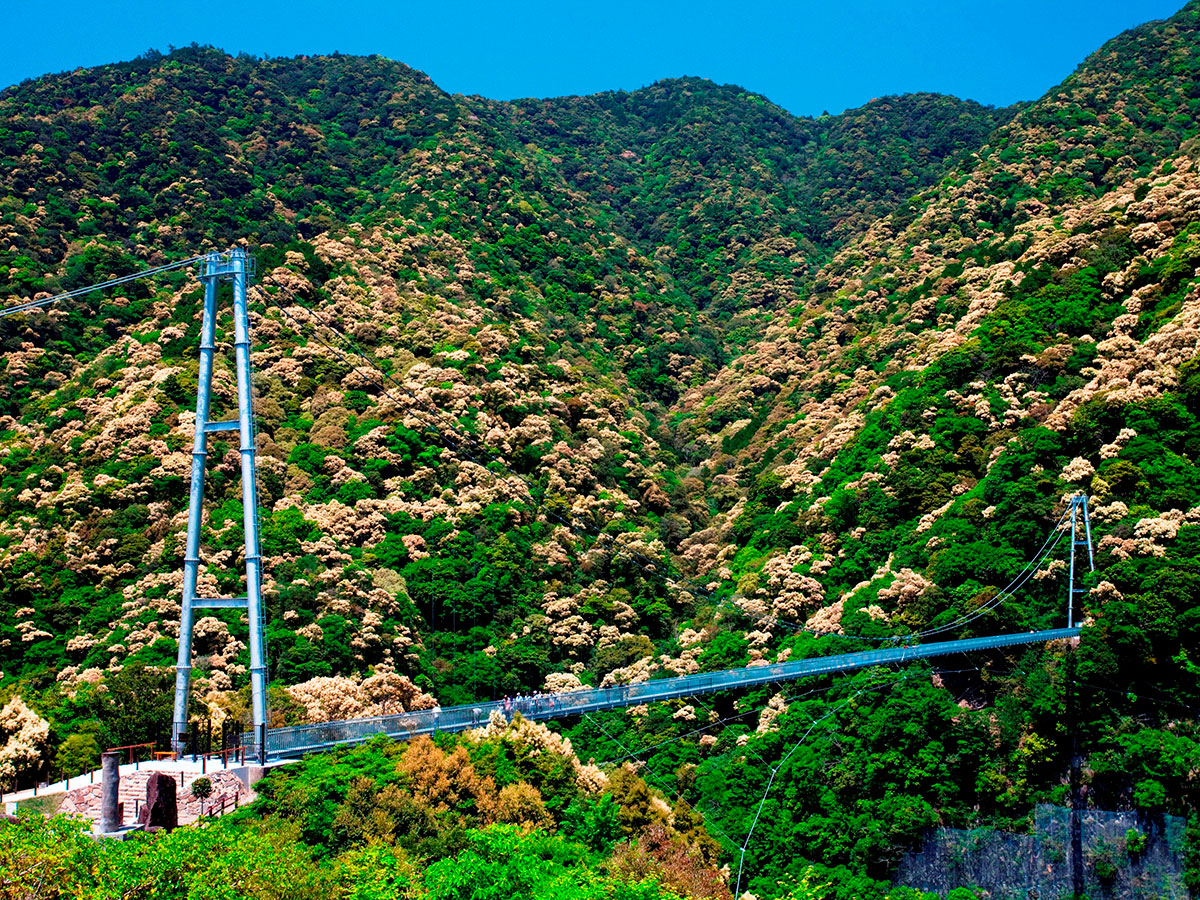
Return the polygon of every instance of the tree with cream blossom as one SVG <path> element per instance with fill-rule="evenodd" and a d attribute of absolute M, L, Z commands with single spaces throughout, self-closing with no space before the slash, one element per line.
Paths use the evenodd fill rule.
<path fill-rule="evenodd" d="M 0 782 L 6 790 L 11 790 L 22 780 L 32 775 L 35 779 L 39 770 L 45 765 L 50 733 L 49 723 L 34 712 L 17 694 L 0 709 Z"/>

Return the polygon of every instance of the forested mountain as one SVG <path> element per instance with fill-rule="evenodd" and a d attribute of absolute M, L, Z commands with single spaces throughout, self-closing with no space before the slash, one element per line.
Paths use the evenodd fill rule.
<path fill-rule="evenodd" d="M 717 86 L 699 79 L 668 80 L 636 92 L 489 105 L 528 148 L 547 155 L 564 180 L 614 216 L 613 226 L 639 245 L 652 247 L 690 298 L 720 319 L 747 308 L 775 307 L 800 290 L 833 247 L 861 232 L 873 219 L 892 210 L 953 167 L 954 161 L 980 146 L 993 128 L 1009 119 L 1014 110 L 997 110 L 945 96 L 925 94 L 886 98 L 836 117 L 795 118 L 761 97 L 732 86 Z"/>
<path fill-rule="evenodd" d="M 1200 287 L 1200 3 L 1113 39 L 1040 100 L 1001 111 L 934 94 L 884 98 L 838 116 L 800 119 L 739 88 L 680 78 L 629 93 L 506 102 L 445 94 L 420 73 L 378 57 L 234 58 L 200 47 L 35 80 L 0 92 L 0 291 L 11 303 L 244 241 L 261 274 L 252 296 L 273 718 L 279 724 L 376 714 L 384 709 L 636 680 L 843 651 L 942 625 L 961 636 L 1048 627 L 1065 621 L 1065 549 L 1046 559 L 1008 603 L 993 602 L 1041 548 L 1076 491 L 1090 495 L 1097 571 L 1084 577 L 1086 627 L 1078 646 L 982 656 L 689 703 L 663 704 L 566 723 L 570 746 L 548 732 L 487 733 L 436 748 L 367 748 L 274 780 L 251 814 L 352 867 L 383 841 L 436 897 L 438 859 L 503 857 L 509 822 L 558 835 L 518 851 L 558 862 L 585 845 L 600 897 L 652 876 L 679 896 L 728 896 L 717 866 L 744 863 L 756 896 L 884 896 L 895 861 L 933 825 L 1028 827 L 1035 802 L 1067 803 L 1072 782 L 1096 806 L 1198 815 L 1200 615 Z M 149 739 L 169 721 L 199 331 L 196 282 L 182 274 L 0 322 L 0 658 L 7 695 L 0 777 L 30 780 L 39 766 L 83 767 L 100 746 Z M 207 588 L 236 590 L 242 541 L 236 446 L 218 443 L 204 538 Z M 245 715 L 245 623 L 219 612 L 200 623 L 197 690 L 220 717 Z M 457 788 L 467 811 L 439 809 L 423 780 L 440 753 L 469 757 L 475 773 Z M 217 403 L 233 402 L 232 371 L 218 366 Z M 325 792 L 327 805 L 304 812 L 306 790 Z M 561 772 L 536 759 L 552 743 Z"/>

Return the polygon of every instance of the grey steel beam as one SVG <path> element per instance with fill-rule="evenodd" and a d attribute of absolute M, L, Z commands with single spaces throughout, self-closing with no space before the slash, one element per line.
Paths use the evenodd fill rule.
<path fill-rule="evenodd" d="M 199 598 L 195 599 L 192 605 L 193 609 L 248 609 L 248 597 L 239 597 L 237 598 Z"/>
<path fill-rule="evenodd" d="M 181 737 L 187 730 L 187 726 L 194 616 L 193 612 L 199 569 L 199 546 L 202 517 L 208 429 L 215 341 L 217 275 L 212 260 L 219 254 L 210 254 L 202 270 L 201 279 L 205 284 L 199 354 L 199 366 L 190 494 L 185 551 L 172 730 L 172 751 L 182 753 L 184 749 Z"/>
<path fill-rule="evenodd" d="M 266 761 L 267 717 L 266 696 L 266 662 L 259 531 L 255 436 L 253 421 L 250 351 L 251 347 L 246 291 L 247 287 L 247 267 L 245 250 L 236 248 L 231 251 L 233 295 L 235 361 L 237 380 L 245 551 L 246 591 L 249 625 L 249 637 L 252 727 L 259 761 Z"/>

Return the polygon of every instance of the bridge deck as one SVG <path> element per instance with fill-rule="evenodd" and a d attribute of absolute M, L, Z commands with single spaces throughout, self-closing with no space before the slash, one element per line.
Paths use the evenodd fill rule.
<path fill-rule="evenodd" d="M 648 681 L 619 687 L 580 690 L 555 694 L 541 700 L 540 709 L 521 710 L 525 718 L 550 719 L 580 715 L 595 711 L 704 694 L 724 690 L 792 680 L 810 676 L 842 672 L 875 665 L 901 663 L 915 659 L 1077 637 L 1080 631 L 1079 627 L 917 644 Z M 396 715 L 273 729 L 268 732 L 269 759 L 280 759 L 339 745 L 363 742 L 379 734 L 403 740 L 438 731 L 455 732 L 487 724 L 491 712 L 502 709 L 500 702 L 484 702 L 443 708 L 440 712 L 417 710 Z"/>

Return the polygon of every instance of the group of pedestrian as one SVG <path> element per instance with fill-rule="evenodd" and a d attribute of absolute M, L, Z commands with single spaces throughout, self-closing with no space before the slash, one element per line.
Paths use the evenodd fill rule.
<path fill-rule="evenodd" d="M 506 717 L 511 719 L 514 712 L 518 712 L 524 715 L 536 714 L 553 711 L 556 707 L 556 701 L 553 694 L 540 691 L 535 691 L 528 694 L 520 693 L 515 696 L 505 695 L 503 702 L 503 710 Z"/>
<path fill-rule="evenodd" d="M 526 716 L 553 715 L 560 705 L 555 693 L 539 691 L 504 696 L 502 703 L 502 710 L 506 719 L 511 720 L 515 712 Z M 627 702 L 630 688 L 628 684 L 618 684 L 607 688 L 608 695 L 617 699 L 618 703 L 623 704 Z M 440 705 L 436 705 L 430 710 L 432 722 L 432 732 L 437 733 L 441 727 L 442 710 Z M 471 727 L 480 727 L 484 710 L 478 706 L 471 710 Z M 563 710 L 571 708 L 569 704 Z"/>

